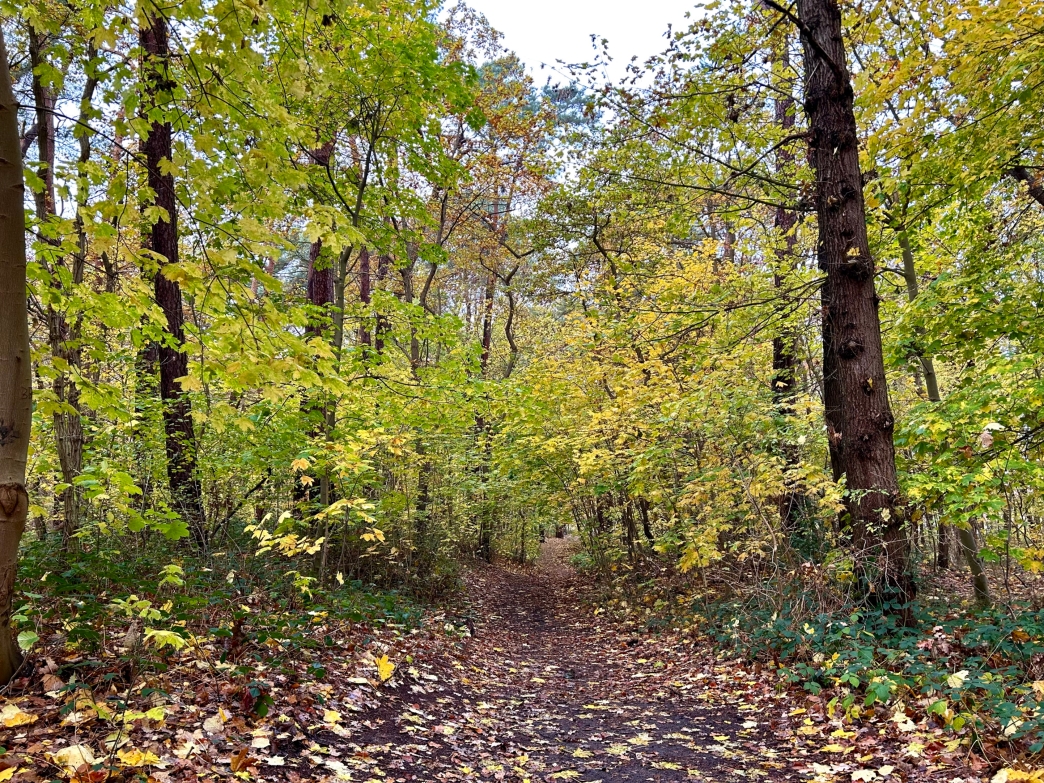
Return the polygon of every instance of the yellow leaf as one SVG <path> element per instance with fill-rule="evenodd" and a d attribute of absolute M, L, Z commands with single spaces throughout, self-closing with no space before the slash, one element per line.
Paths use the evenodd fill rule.
<path fill-rule="evenodd" d="M 338 723 L 341 719 L 341 715 L 339 712 L 331 710 L 325 710 L 323 718 L 324 722 L 329 723 Z"/>
<path fill-rule="evenodd" d="M 129 767 L 141 767 L 160 763 L 160 758 L 151 752 L 132 749 L 118 751 L 117 756 L 122 764 Z"/>
<path fill-rule="evenodd" d="M 390 679 L 395 669 L 395 665 L 389 661 L 388 656 L 381 656 L 380 658 L 376 659 L 375 664 L 377 668 L 378 674 L 382 682 L 384 682 Z"/>
<path fill-rule="evenodd" d="M 0 711 L 0 722 L 4 727 L 11 728 L 31 724 L 37 720 L 39 716 L 24 712 L 16 704 L 8 703 Z"/>
<path fill-rule="evenodd" d="M 15 767 L 10 767 L 1 771 L 0 772 L 0 782 L 4 781 L 8 781 L 12 778 L 15 773 L 19 771 L 19 768 Z"/>

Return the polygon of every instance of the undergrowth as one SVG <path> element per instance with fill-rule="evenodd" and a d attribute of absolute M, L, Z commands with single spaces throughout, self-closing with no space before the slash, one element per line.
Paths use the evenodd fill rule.
<path fill-rule="evenodd" d="M 621 559 L 599 574 L 606 589 L 602 597 L 602 607 L 650 633 L 680 631 L 708 641 L 722 654 L 739 656 L 776 670 L 781 688 L 798 687 L 821 700 L 829 714 L 853 722 L 876 715 L 894 720 L 902 726 L 918 721 L 971 738 L 973 748 L 988 743 L 1010 744 L 1034 754 L 1044 751 L 1044 611 L 1026 599 L 986 609 L 952 597 L 928 597 L 912 604 L 912 622 L 903 626 L 894 607 L 873 607 L 838 601 L 830 611 L 816 611 L 805 585 L 781 582 L 749 584 L 743 590 L 708 582 L 706 573 L 694 580 L 652 561 L 634 566 Z M 597 570 L 588 556 L 576 556 L 574 566 Z"/>

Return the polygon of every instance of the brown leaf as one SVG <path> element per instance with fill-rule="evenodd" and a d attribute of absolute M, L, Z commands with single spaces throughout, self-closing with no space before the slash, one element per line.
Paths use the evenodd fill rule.
<path fill-rule="evenodd" d="M 250 757 L 248 748 L 244 747 L 231 757 L 231 770 L 234 772 L 239 772 L 256 763 L 257 759 Z"/>

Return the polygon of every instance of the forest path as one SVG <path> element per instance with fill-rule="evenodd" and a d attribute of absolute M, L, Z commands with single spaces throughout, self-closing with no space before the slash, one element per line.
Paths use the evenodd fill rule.
<path fill-rule="evenodd" d="M 676 639 L 668 645 L 654 635 L 633 633 L 618 624 L 598 619 L 579 600 L 587 587 L 567 561 L 573 550 L 568 541 L 550 540 L 536 566 L 520 570 L 497 566 L 475 569 L 468 575 L 468 597 L 478 622 L 475 638 L 466 642 L 458 659 L 430 669 L 439 682 L 395 694 L 370 722 L 366 749 L 392 781 L 453 781 L 476 780 L 598 782 L 788 780 L 808 779 L 785 761 L 786 750 L 776 750 L 778 728 L 784 726 L 787 704 L 751 696 L 767 688 L 743 671 L 720 666 L 701 649 Z"/>

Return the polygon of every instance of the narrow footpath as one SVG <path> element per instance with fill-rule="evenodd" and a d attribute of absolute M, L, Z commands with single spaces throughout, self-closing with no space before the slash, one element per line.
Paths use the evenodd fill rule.
<path fill-rule="evenodd" d="M 664 645 L 656 635 L 634 633 L 596 617 L 579 600 L 585 587 L 568 563 L 569 543 L 554 539 L 545 545 L 539 563 L 531 569 L 484 568 L 469 575 L 468 595 L 478 624 L 460 659 L 431 668 L 427 687 L 417 685 L 390 698 L 369 721 L 366 750 L 391 781 L 454 781 L 477 780 L 536 781 L 576 780 L 591 783 L 630 783 L 640 781 L 677 781 L 806 780 L 777 748 L 789 705 L 773 700 L 765 685 L 744 670 L 718 666 L 704 651 L 686 644 Z"/>

